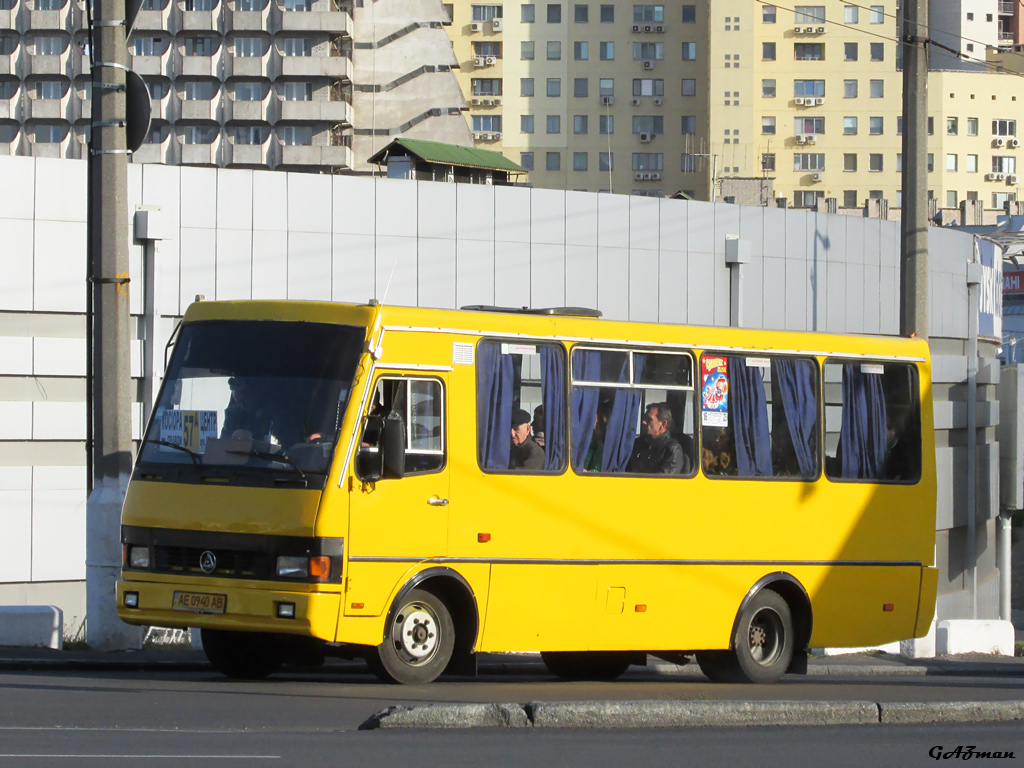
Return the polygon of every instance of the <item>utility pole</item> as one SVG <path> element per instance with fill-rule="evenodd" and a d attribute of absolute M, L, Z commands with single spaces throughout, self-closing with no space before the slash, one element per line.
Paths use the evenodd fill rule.
<path fill-rule="evenodd" d="M 115 584 L 121 566 L 120 513 L 132 466 L 128 248 L 129 231 L 127 190 L 126 85 L 128 78 L 124 0 L 86 0 L 92 4 L 92 118 L 89 157 L 88 224 L 90 322 L 90 376 L 92 440 L 89 447 L 92 471 L 92 489 L 87 502 L 86 567 L 86 637 L 90 647 L 107 650 L 141 646 L 141 631 L 120 622 L 116 613 Z"/>
<path fill-rule="evenodd" d="M 900 38 L 903 54 L 903 125 L 902 146 L 903 168 L 902 178 L 903 190 L 901 225 L 902 242 L 900 280 L 900 334 L 906 336 L 914 334 L 922 338 L 928 337 L 928 229 L 927 172 L 927 91 L 929 26 L 928 0 L 902 0 Z"/>

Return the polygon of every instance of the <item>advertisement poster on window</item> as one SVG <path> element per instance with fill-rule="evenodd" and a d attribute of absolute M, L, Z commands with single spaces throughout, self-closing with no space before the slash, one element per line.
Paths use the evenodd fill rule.
<path fill-rule="evenodd" d="M 701 360 L 702 397 L 701 420 L 702 426 L 719 427 L 728 427 L 728 397 L 729 393 L 728 370 L 728 360 L 724 357 L 704 356 Z"/>

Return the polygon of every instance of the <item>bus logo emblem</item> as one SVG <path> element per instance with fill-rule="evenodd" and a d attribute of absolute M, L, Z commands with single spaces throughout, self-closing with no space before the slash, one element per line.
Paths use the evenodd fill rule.
<path fill-rule="evenodd" d="M 216 569 L 217 561 L 215 554 L 211 551 L 207 550 L 202 553 L 199 560 L 199 564 L 202 571 L 207 574 L 213 573 Z"/>

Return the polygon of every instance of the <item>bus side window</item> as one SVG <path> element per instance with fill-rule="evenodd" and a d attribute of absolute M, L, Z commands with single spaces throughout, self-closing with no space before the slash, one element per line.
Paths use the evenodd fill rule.
<path fill-rule="evenodd" d="M 921 473 L 920 401 L 916 367 L 910 364 L 886 362 L 837 362 L 825 364 L 826 420 L 826 473 L 830 478 L 848 480 L 870 480 L 888 482 L 917 482 Z"/>
<path fill-rule="evenodd" d="M 566 463 L 565 352 L 560 344 L 547 343 L 529 344 L 484 339 L 478 345 L 476 359 L 477 394 L 477 444 L 479 466 L 486 471 L 544 472 L 562 472 Z"/>
<path fill-rule="evenodd" d="M 729 356 L 707 353 L 701 359 L 701 379 L 702 467 L 707 476 L 760 477 L 812 479 L 819 474 L 818 429 L 818 365 L 813 359 L 776 356 Z"/>
<path fill-rule="evenodd" d="M 405 475 L 422 474 L 439 471 L 445 466 L 446 457 L 444 433 L 444 407 L 442 382 L 433 379 L 399 378 L 381 378 L 377 382 L 368 415 L 379 416 L 400 421 L 404 427 L 406 439 L 405 450 Z M 379 435 L 374 432 L 374 421 L 369 421 L 360 441 L 360 450 L 374 452 L 379 450 Z"/>

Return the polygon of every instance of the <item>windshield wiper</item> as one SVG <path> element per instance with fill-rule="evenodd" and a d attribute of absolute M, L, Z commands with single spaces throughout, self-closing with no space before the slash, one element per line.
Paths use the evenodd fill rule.
<path fill-rule="evenodd" d="M 199 454 L 184 446 L 164 440 L 149 440 L 145 443 L 169 447 L 185 452 L 189 455 L 194 465 L 200 465 L 200 458 Z"/>
<path fill-rule="evenodd" d="M 307 478 L 305 473 L 294 459 L 284 454 L 278 454 L 257 450 L 240 450 L 228 449 L 224 452 L 233 455 L 251 456 L 262 460 L 283 463 L 288 465 L 305 481 Z"/>

